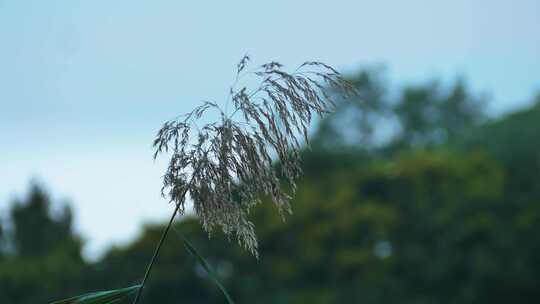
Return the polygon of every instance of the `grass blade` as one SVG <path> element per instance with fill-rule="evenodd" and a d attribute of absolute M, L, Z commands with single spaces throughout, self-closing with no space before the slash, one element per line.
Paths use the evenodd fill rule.
<path fill-rule="evenodd" d="M 188 239 L 182 236 L 184 244 L 184 246 L 188 252 L 192 255 L 205 270 L 209 276 L 219 288 L 222 292 L 226 298 L 229 304 L 235 304 L 234 302 L 225 288 L 218 279 L 217 275 L 206 260 L 199 254 L 195 248 Z"/>
<path fill-rule="evenodd" d="M 89 293 L 63 300 L 56 301 L 49 304 L 108 304 L 115 303 L 133 293 L 140 288 L 140 285 L 136 285 L 130 287 L 112 290 L 96 292 Z"/>

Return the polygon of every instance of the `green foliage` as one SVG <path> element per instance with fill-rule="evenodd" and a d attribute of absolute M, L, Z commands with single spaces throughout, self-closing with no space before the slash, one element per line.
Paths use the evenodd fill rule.
<path fill-rule="evenodd" d="M 403 145 L 422 146 L 431 146 L 455 141 L 458 137 L 463 136 L 473 127 L 478 126 L 484 117 L 483 108 L 485 101 L 472 95 L 467 89 L 463 80 L 457 80 L 453 87 L 447 91 L 441 90 L 439 86 L 435 83 L 429 85 L 406 87 L 394 110 L 401 127 L 400 133 L 397 142 Z"/>
<path fill-rule="evenodd" d="M 467 149 L 486 150 L 494 157 L 505 165 L 511 177 L 507 180 L 509 188 L 516 189 L 520 188 L 520 192 L 516 193 L 517 197 L 526 199 L 532 195 L 540 195 L 540 184 L 537 182 L 540 176 L 540 93 L 534 100 L 533 106 L 527 109 L 516 112 L 497 120 L 491 122 L 476 130 L 471 137 L 464 141 Z"/>
<path fill-rule="evenodd" d="M 66 207 L 62 213 L 56 216 L 51 213 L 51 202 L 47 193 L 37 185 L 32 185 L 26 199 L 14 202 L 9 213 L 12 230 L 6 228 L 3 248 L 6 248 L 5 257 L 0 259 L 0 303 L 16 303 L 20 304 L 43 303 L 48 302 L 52 299 L 59 298 L 71 293 L 75 294 L 85 289 L 81 284 L 82 274 L 87 268 L 81 256 L 82 241 L 73 233 L 71 210 Z"/>
<path fill-rule="evenodd" d="M 5 238 L 5 234 L 3 226 L 1 220 L 0 221 L 0 262 L 2 261 L 6 253 L 6 248 L 7 242 Z"/>
<path fill-rule="evenodd" d="M 186 249 L 197 261 L 204 269 L 209 276 L 219 288 L 222 292 L 226 298 L 229 304 L 234 304 L 234 302 L 225 288 L 219 280 L 216 273 L 207 261 L 202 256 L 191 243 L 187 238 L 183 237 L 184 245 Z"/>
<path fill-rule="evenodd" d="M 70 208 L 65 206 L 62 213 L 57 216 L 51 215 L 50 208 L 50 200 L 47 194 L 38 185 L 32 185 L 26 201 L 20 202 L 15 202 L 12 206 L 10 213 L 14 228 L 13 235 L 13 243 L 15 252 L 20 256 L 43 256 L 61 246 L 69 246 L 73 247 L 73 253 L 77 255 L 81 242 L 72 236 L 72 213 Z M 66 241 L 70 243 L 66 245 Z"/>
<path fill-rule="evenodd" d="M 462 141 L 462 137 L 485 121 L 484 107 L 486 100 L 470 92 L 463 79 L 457 79 L 450 87 L 444 87 L 433 81 L 426 84 L 405 86 L 398 94 L 389 94 L 385 84 L 383 69 L 372 68 L 364 70 L 348 79 L 360 93 L 352 98 L 340 100 L 334 112 L 326 119 L 322 121 L 313 141 L 316 147 L 333 150 L 337 148 L 354 147 L 370 151 L 375 150 L 373 154 L 379 154 L 386 151 L 392 154 L 407 149 L 433 147 Z"/>
<path fill-rule="evenodd" d="M 475 107 L 469 111 L 463 104 L 477 104 L 461 83 L 445 93 L 434 87 L 417 87 L 403 93 L 397 102 L 389 101 L 387 110 L 370 114 L 383 116 L 401 111 L 401 124 L 409 126 L 386 146 L 366 148 L 330 137 L 344 134 L 338 126 L 311 151 L 303 151 L 303 178 L 298 184 L 297 194 L 291 202 L 294 214 L 283 221 L 273 205 L 263 203 L 248 216 L 257 224 L 260 260 L 248 255 L 233 241 L 218 232 L 208 238 L 195 217 L 187 216 L 174 226 L 197 247 L 196 252 L 182 239 L 171 238 L 164 246 L 140 303 L 224 303 L 223 294 L 214 285 L 217 280 L 238 303 L 419 303 L 536 303 L 540 295 L 538 284 L 540 277 L 540 239 L 537 235 L 540 225 L 540 161 L 540 108 L 538 104 L 531 108 L 476 127 L 483 119 Z M 84 262 L 80 257 L 80 241 L 73 233 L 69 217 L 51 215 L 48 199 L 41 195 L 40 203 L 21 202 L 14 206 L 19 224 L 4 225 L 4 241 L 4 258 L 0 253 L 0 303 L 43 303 L 87 290 L 103 290 L 137 281 L 161 234 L 162 225 L 147 226 L 139 238 L 127 246 L 111 248 L 102 259 L 94 263 Z M 383 83 L 366 74 L 359 76 L 358 83 Z M 441 116 L 436 120 L 417 112 L 432 108 Z M 51 241 L 32 244 L 32 232 Z M 377 89 L 368 94 L 385 99 L 384 90 Z M 449 131 L 442 138 L 432 128 Z M 41 227 L 60 232 L 48 234 Z M 201 263 L 193 263 L 190 253 Z M 408 103 L 403 109 L 396 105 Z"/>
<path fill-rule="evenodd" d="M 374 144 L 377 128 L 381 120 L 389 115 L 392 107 L 386 95 L 386 89 L 383 74 L 383 69 L 380 67 L 373 67 L 361 71 L 348 78 L 348 80 L 358 92 L 353 96 L 345 99 L 343 98 L 337 100 L 335 109 L 324 119 L 319 124 L 315 135 L 312 141 L 312 145 L 317 149 L 327 149 L 334 150 L 338 147 L 344 147 L 354 145 L 370 146 Z M 339 96 L 338 92 L 330 92 Z"/>
<path fill-rule="evenodd" d="M 252 219 L 258 223 L 258 232 L 261 242 L 261 257 L 259 261 L 242 253 L 241 249 L 221 235 L 213 235 L 209 241 L 198 227 L 195 219 L 189 218 L 177 224 L 176 228 L 196 243 L 200 253 L 216 271 L 216 275 L 239 304 L 257 299 L 257 303 L 335 303 L 345 301 L 369 303 L 393 302 L 408 303 L 434 302 L 445 303 L 509 300 L 499 294 L 495 297 L 488 289 L 495 288 L 502 293 L 511 293 L 516 286 L 509 288 L 503 280 L 509 268 L 501 267 L 516 249 L 506 237 L 512 239 L 512 221 L 507 219 L 502 185 L 505 181 L 503 168 L 480 152 L 465 155 L 446 152 L 416 152 L 403 155 L 392 161 L 382 161 L 349 163 L 347 168 L 326 169 L 325 174 L 308 175 L 299 185 L 297 195 L 293 201 L 294 215 L 284 223 L 270 205 L 263 205 L 252 213 Z M 206 303 L 223 303 L 222 297 L 208 282 L 206 274 L 189 262 L 186 253 L 171 245 L 165 247 L 145 297 L 147 302 L 173 303 L 180 295 L 185 303 L 197 303 L 203 294 Z M 143 253 L 149 255 L 159 234 L 159 227 L 149 227 L 141 238 L 131 246 L 115 250 L 103 260 L 103 273 L 120 273 L 137 265 L 135 257 Z M 521 286 L 520 292 L 534 293 L 534 289 Z M 125 277 L 106 284 L 117 284 L 131 275 Z M 306 157 L 304 166 L 315 166 Z M 163 295 L 162 290 L 168 290 L 170 295 Z"/>
<path fill-rule="evenodd" d="M 131 287 L 125 288 L 106 291 L 94 292 L 78 296 L 63 300 L 53 302 L 50 304 L 109 304 L 116 303 L 137 291 L 140 287 L 140 285 L 136 285 Z"/>

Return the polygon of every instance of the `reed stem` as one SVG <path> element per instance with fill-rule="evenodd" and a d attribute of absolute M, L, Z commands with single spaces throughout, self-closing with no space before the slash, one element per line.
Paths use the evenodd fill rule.
<path fill-rule="evenodd" d="M 174 211 L 170 219 L 168 224 L 163 232 L 160 240 L 148 265 L 140 287 L 138 290 L 135 298 L 133 304 L 137 304 L 138 303 L 144 287 L 147 280 L 148 279 L 156 259 L 171 227 L 177 214 L 180 209 L 180 204 L 177 203 Z M 185 191 L 184 194 L 185 197 Z"/>

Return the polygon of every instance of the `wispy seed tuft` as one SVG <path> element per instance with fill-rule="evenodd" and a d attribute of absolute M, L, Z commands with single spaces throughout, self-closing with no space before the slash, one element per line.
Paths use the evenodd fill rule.
<path fill-rule="evenodd" d="M 226 109 L 232 106 L 232 111 L 223 110 L 217 103 L 208 101 L 178 119 L 166 122 L 158 132 L 154 141 L 155 159 L 161 152 L 170 152 L 171 156 L 163 181 L 162 194 L 179 207 L 182 214 L 185 210 L 185 202 L 189 197 L 193 202 L 194 210 L 206 231 L 210 234 L 217 226 L 228 236 L 234 235 L 242 246 L 257 256 L 257 241 L 254 224 L 247 218 L 250 208 L 260 203 L 262 196 L 269 197 L 283 217 L 292 211 L 289 202 L 296 189 L 295 181 L 302 173 L 299 165 L 302 142 L 309 143 L 308 128 L 314 116 L 329 113 L 334 104 L 331 97 L 324 92 L 327 87 L 348 96 L 354 93 L 354 89 L 335 69 L 321 62 L 311 61 L 304 63 L 291 73 L 285 71 L 282 64 L 275 62 L 265 64 L 247 72 L 250 59 L 246 54 L 237 65 L 236 82 L 231 86 Z M 208 110 L 215 110 L 220 117 L 215 121 L 201 125 L 197 123 Z M 239 81 L 248 76 L 254 78 L 258 84 L 254 89 L 238 85 Z M 276 162 L 280 164 L 279 169 L 272 165 Z"/>

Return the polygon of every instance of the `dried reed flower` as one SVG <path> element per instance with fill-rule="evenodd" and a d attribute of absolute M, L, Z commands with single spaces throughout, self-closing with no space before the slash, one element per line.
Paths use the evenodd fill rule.
<path fill-rule="evenodd" d="M 291 211 L 289 203 L 290 197 L 284 187 L 290 188 L 291 195 L 296 189 L 295 181 L 301 173 L 299 164 L 302 141 L 308 142 L 308 128 L 314 114 L 321 116 L 330 111 L 334 103 L 324 89 L 329 87 L 349 97 L 355 91 L 333 68 L 323 63 L 312 61 L 303 63 L 292 73 L 285 72 L 281 63 L 271 62 L 258 67 L 251 71 L 246 70 L 250 59 L 246 54 L 237 65 L 236 80 L 230 89 L 230 95 L 224 110 L 216 102 L 206 102 L 178 119 L 166 122 L 159 131 L 154 141 L 155 158 L 162 152 L 171 152 L 171 157 L 163 181 L 162 194 L 175 203 L 181 214 L 185 211 L 185 204 L 188 197 L 193 201 L 194 211 L 199 217 L 204 229 L 210 234 L 216 226 L 221 228 L 226 235 L 234 234 L 241 245 L 257 256 L 257 241 L 253 223 L 249 221 L 247 216 L 251 207 L 261 202 L 261 196 L 267 196 L 273 201 L 282 217 Z M 216 110 L 220 118 L 216 121 L 199 126 L 197 122 L 207 110 Z M 237 83 L 246 76 L 254 77 L 260 85 L 251 90 Z M 273 166 L 274 160 L 280 164 L 279 169 Z M 232 102 L 232 111 L 226 111 Z"/>

